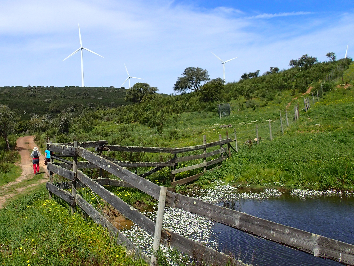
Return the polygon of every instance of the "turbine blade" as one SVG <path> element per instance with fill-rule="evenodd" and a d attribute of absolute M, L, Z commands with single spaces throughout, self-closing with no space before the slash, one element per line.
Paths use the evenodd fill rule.
<path fill-rule="evenodd" d="M 129 73 L 125 64 L 124 63 L 126 71 L 129 77 Z"/>
<path fill-rule="evenodd" d="M 80 46 L 83 47 L 82 44 L 81 34 L 79 25 L 78 23 L 79 32 Z"/>
<path fill-rule="evenodd" d="M 140 79 L 142 79 L 137 77 L 132 77 L 130 78 Z"/>
<path fill-rule="evenodd" d="M 222 63 L 224 63 L 223 60 L 221 60 L 218 56 L 211 52 L 214 56 L 218 58 Z"/>
<path fill-rule="evenodd" d="M 99 54 L 94 52 L 89 49 L 83 47 L 83 49 L 87 50 L 88 51 L 101 57 L 104 58 L 103 56 L 99 55 Z"/>
<path fill-rule="evenodd" d="M 80 48 L 79 48 L 71 54 L 62 61 L 64 61 L 76 53 L 82 49 Z"/>
<path fill-rule="evenodd" d="M 121 86 L 123 86 L 127 80 L 129 80 L 130 77 L 128 77 L 123 83 Z"/>
<path fill-rule="evenodd" d="M 228 62 L 237 58 L 237 57 L 230 59 L 224 62 L 224 63 Z"/>

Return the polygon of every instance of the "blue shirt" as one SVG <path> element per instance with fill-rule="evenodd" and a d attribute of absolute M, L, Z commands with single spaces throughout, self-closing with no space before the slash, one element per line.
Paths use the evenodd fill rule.
<path fill-rule="evenodd" d="M 50 158 L 50 151 L 49 150 L 45 150 L 46 158 Z"/>

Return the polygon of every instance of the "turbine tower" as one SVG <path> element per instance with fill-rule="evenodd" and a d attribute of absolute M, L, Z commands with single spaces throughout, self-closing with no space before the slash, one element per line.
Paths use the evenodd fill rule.
<path fill-rule="evenodd" d="M 347 58 L 348 46 L 347 44 L 346 54 L 345 52 L 345 58 Z"/>
<path fill-rule="evenodd" d="M 224 61 L 218 57 L 218 56 L 213 53 L 212 54 L 220 60 L 223 66 L 223 79 L 225 83 L 225 63 L 226 63 L 232 60 L 237 58 L 237 57 Z"/>
<path fill-rule="evenodd" d="M 129 84 L 129 90 L 130 88 L 130 79 L 135 78 L 136 79 L 140 79 L 142 78 L 134 77 L 130 76 L 126 66 L 124 63 L 126 71 L 128 75 L 127 79 L 123 82 L 122 87 L 124 85 L 127 80 L 128 80 Z"/>
<path fill-rule="evenodd" d="M 84 47 L 83 48 L 82 42 L 80 30 L 79 23 L 78 25 L 79 31 L 80 47 L 67 57 L 62 61 L 64 61 L 68 58 L 75 54 L 79 51 L 81 52 L 81 75 L 82 83 L 82 87 L 84 87 L 84 79 L 83 62 L 83 50 L 85 50 L 97 55 L 103 58 L 103 56 L 99 55 L 99 54 L 92 51 Z"/>

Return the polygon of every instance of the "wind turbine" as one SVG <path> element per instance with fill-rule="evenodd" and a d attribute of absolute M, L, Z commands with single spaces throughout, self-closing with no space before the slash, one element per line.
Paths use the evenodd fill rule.
<path fill-rule="evenodd" d="M 84 47 L 83 48 L 82 42 L 80 30 L 79 23 L 78 25 L 79 31 L 80 47 L 67 57 L 62 61 L 64 61 L 68 58 L 75 54 L 79 51 L 81 51 L 81 75 L 82 83 L 82 87 L 84 87 L 84 79 L 83 62 L 83 50 L 85 50 L 97 55 L 103 58 L 103 56 L 99 55 L 99 54 L 92 51 Z"/>
<path fill-rule="evenodd" d="M 218 56 L 213 53 L 212 54 L 220 60 L 223 66 L 223 79 L 225 83 L 225 63 L 226 63 L 232 60 L 237 58 L 237 57 L 224 61 L 218 57 Z"/>
<path fill-rule="evenodd" d="M 347 58 L 348 46 L 347 44 L 346 54 L 345 52 L 345 58 Z"/>
<path fill-rule="evenodd" d="M 127 80 L 128 80 L 129 84 L 129 90 L 130 88 L 130 79 L 135 78 L 136 79 L 140 79 L 142 78 L 134 77 L 130 76 L 126 66 L 124 63 L 126 71 L 128 75 L 127 79 L 123 82 L 122 87 L 124 85 Z"/>

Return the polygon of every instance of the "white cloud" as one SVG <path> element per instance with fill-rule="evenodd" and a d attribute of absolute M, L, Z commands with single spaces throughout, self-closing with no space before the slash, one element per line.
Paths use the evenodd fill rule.
<path fill-rule="evenodd" d="M 296 16 L 307 15 L 314 14 L 311 12 L 282 12 L 284 13 L 269 14 L 265 13 L 250 17 L 250 18 L 261 19 L 269 19 L 277 17 L 283 17 Z"/>

